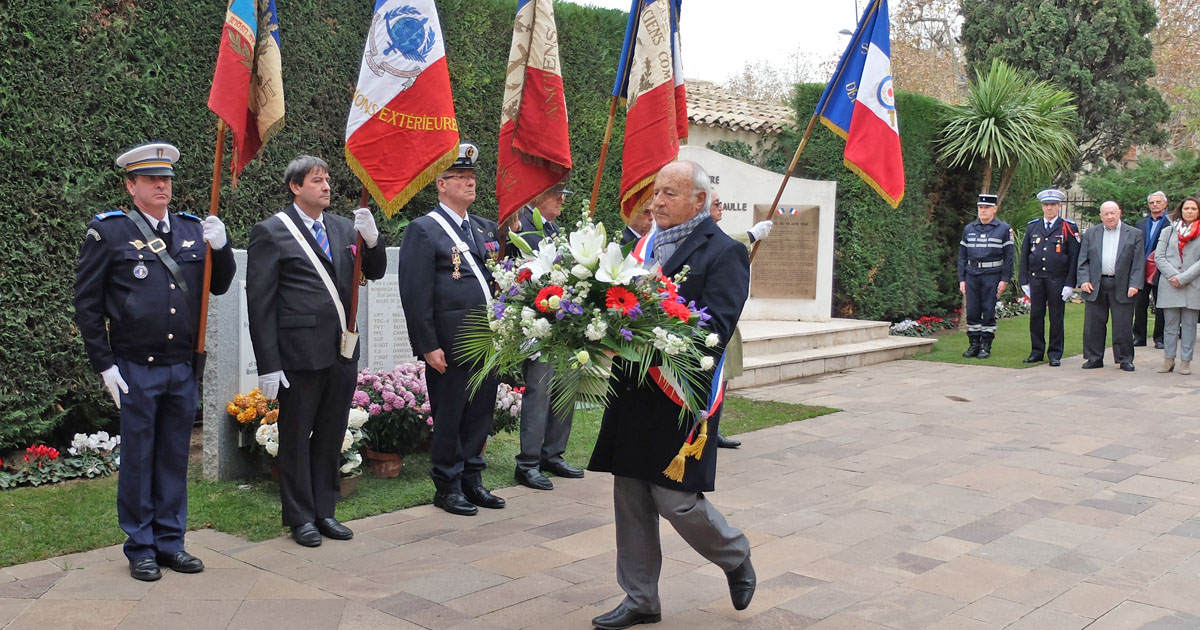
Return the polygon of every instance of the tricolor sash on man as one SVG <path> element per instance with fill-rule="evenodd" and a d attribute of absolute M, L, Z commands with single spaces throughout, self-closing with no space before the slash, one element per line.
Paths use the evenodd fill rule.
<path fill-rule="evenodd" d="M 519 0 L 508 62 L 500 130 L 496 188 L 499 205 L 498 222 L 502 225 L 509 216 L 563 178 L 572 165 L 568 133 L 568 123 L 552 0 Z"/>
<path fill-rule="evenodd" d="M 390 217 L 420 190 L 452 163 L 458 154 L 459 135 L 439 18 L 433 0 L 377 0 L 366 38 L 357 85 L 348 116 L 345 151 L 347 163 L 386 215 Z"/>
<path fill-rule="evenodd" d="M 886 0 L 871 0 L 814 112 L 827 127 L 845 139 L 844 164 L 857 174 L 894 208 L 901 202 L 905 191 L 905 179 L 890 61 L 889 15 Z"/>
<path fill-rule="evenodd" d="M 682 0 L 633 0 L 613 95 L 626 99 L 627 110 L 622 158 L 622 173 L 620 191 L 622 217 L 627 224 L 650 197 L 655 176 L 662 167 L 677 158 L 681 139 L 687 136 L 686 102 L 683 98 L 683 77 L 679 54 L 678 20 Z"/>
<path fill-rule="evenodd" d="M 229 0 L 216 65 L 207 105 L 232 130 L 233 144 L 231 164 L 234 186 L 238 175 L 257 154 L 266 141 L 282 127 L 284 115 L 284 97 L 282 84 L 279 24 L 275 8 L 275 0 Z"/>

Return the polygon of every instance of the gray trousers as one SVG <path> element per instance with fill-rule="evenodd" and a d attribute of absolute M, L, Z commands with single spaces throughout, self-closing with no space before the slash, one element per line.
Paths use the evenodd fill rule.
<path fill-rule="evenodd" d="M 1180 342 L 1179 358 L 1184 361 L 1192 361 L 1196 339 L 1198 318 L 1200 311 L 1184 308 L 1163 308 L 1164 324 L 1164 359 L 1172 359 L 1176 357 L 1177 342 Z"/>
<path fill-rule="evenodd" d="M 516 471 L 535 469 L 545 462 L 561 462 L 570 435 L 573 419 L 573 409 L 562 416 L 554 412 L 551 405 L 550 385 L 555 371 L 549 362 L 530 360 L 524 363 L 524 374 L 526 389 L 522 397 L 520 432 L 520 452 L 516 457 Z"/>
<path fill-rule="evenodd" d="M 1098 283 L 1094 283 L 1097 296 L 1094 300 L 1085 302 L 1085 315 L 1083 339 L 1083 355 L 1086 360 L 1103 361 L 1106 337 L 1107 339 L 1109 313 L 1112 313 L 1112 351 L 1115 363 L 1134 362 L 1134 352 L 1132 326 L 1133 314 L 1133 302 L 1121 302 L 1116 299 L 1117 292 L 1126 293 L 1128 288 L 1123 286 L 1119 287 L 1111 276 L 1103 276 Z"/>
<path fill-rule="evenodd" d="M 614 476 L 614 503 L 617 553 L 617 581 L 626 594 L 624 606 L 637 612 L 651 614 L 661 612 L 658 585 L 662 562 L 659 532 L 659 516 L 666 518 L 680 535 L 692 548 L 726 572 L 733 571 L 750 556 L 749 540 L 741 531 L 729 525 L 723 515 L 700 493 L 673 490 L 630 477 Z"/>

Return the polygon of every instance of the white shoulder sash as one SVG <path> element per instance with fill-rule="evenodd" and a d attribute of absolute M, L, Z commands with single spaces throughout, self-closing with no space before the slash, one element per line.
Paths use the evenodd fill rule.
<path fill-rule="evenodd" d="M 492 301 L 491 293 L 468 245 L 464 243 L 457 232 L 442 215 L 439 210 L 434 209 L 428 215 L 436 221 L 447 235 L 455 244 L 459 251 L 467 261 L 472 273 L 476 278 L 487 303 L 490 308 Z"/>
<path fill-rule="evenodd" d="M 302 235 L 294 221 L 285 213 L 281 211 L 275 215 L 295 238 L 309 259 L 325 286 L 333 301 L 337 311 L 341 328 L 344 333 L 348 331 L 345 311 L 336 287 L 324 266 L 318 259 L 316 253 Z"/>

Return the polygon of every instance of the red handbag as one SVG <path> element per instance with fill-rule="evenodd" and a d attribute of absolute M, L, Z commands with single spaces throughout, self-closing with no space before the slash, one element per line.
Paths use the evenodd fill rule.
<path fill-rule="evenodd" d="M 1146 284 L 1154 284 L 1158 273 L 1155 258 L 1156 252 L 1151 252 L 1147 259 L 1145 267 L 1145 280 Z"/>

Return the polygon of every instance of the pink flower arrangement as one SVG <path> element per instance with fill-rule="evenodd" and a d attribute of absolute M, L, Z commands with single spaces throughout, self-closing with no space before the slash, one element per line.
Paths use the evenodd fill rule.
<path fill-rule="evenodd" d="M 430 433 L 433 422 L 424 374 L 424 363 L 413 362 L 397 365 L 391 371 L 364 369 L 358 376 L 358 386 L 352 398 L 352 406 L 367 410 L 369 418 L 363 428 L 366 435 L 369 448 L 375 451 L 402 454 L 413 452 Z"/>

